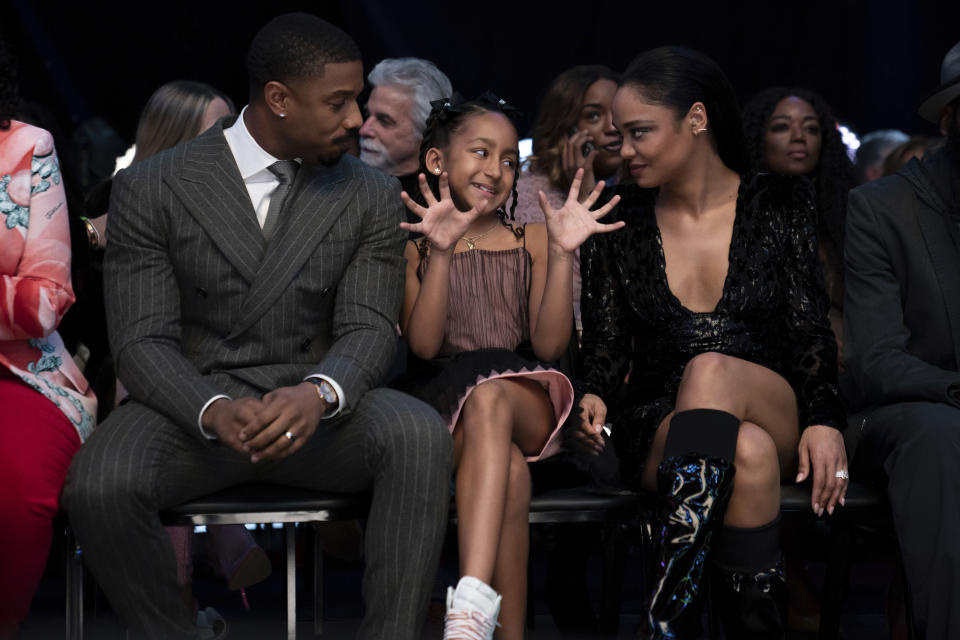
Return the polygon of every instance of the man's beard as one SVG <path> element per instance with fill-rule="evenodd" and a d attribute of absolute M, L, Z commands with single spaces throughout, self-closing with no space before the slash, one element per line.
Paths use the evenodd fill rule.
<path fill-rule="evenodd" d="M 361 161 L 371 166 L 377 167 L 389 175 L 398 176 L 403 175 L 411 171 L 401 172 L 400 167 L 406 164 L 411 157 L 407 156 L 399 161 L 379 141 L 371 139 L 361 139 L 360 144 L 361 148 L 360 153 L 360 157 Z"/>
<path fill-rule="evenodd" d="M 392 173 L 396 165 L 385 147 L 377 141 L 373 140 L 361 140 L 361 145 L 360 158 L 362 162 L 380 169 L 387 173 Z"/>

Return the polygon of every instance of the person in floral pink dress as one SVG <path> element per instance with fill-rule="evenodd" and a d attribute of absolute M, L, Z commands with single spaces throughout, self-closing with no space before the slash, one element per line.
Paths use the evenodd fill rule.
<path fill-rule="evenodd" d="M 74 299 L 70 278 L 70 246 L 65 192 L 52 137 L 47 131 L 8 118 L 10 100 L 0 99 L 0 523 L 0 638 L 12 638 L 28 611 L 30 602 L 42 576 L 52 535 L 52 520 L 57 511 L 61 488 L 73 455 L 93 429 L 96 415 L 96 399 L 55 329 Z M 0 81 L 0 91 L 10 85 Z"/>

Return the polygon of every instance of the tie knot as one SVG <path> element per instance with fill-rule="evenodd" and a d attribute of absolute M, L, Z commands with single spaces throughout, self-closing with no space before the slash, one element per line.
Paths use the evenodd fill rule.
<path fill-rule="evenodd" d="M 278 178 L 281 184 L 288 184 L 292 183 L 299 165 L 295 160 L 281 160 L 274 163 L 268 167 L 268 170 Z"/>

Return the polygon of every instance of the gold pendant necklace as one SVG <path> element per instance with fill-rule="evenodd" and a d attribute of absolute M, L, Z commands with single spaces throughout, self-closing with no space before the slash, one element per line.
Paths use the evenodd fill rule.
<path fill-rule="evenodd" d="M 471 237 L 463 236 L 459 238 L 465 242 L 469 250 L 474 250 L 476 247 L 476 242 L 489 234 L 500 224 L 500 220 L 498 218 L 492 226 L 480 234 Z"/>

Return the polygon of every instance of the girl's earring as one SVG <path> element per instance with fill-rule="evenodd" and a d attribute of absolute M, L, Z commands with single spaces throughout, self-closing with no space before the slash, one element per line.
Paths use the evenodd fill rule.
<path fill-rule="evenodd" d="M 434 173 L 438 175 L 441 173 L 441 169 L 438 167 L 434 169 Z"/>

